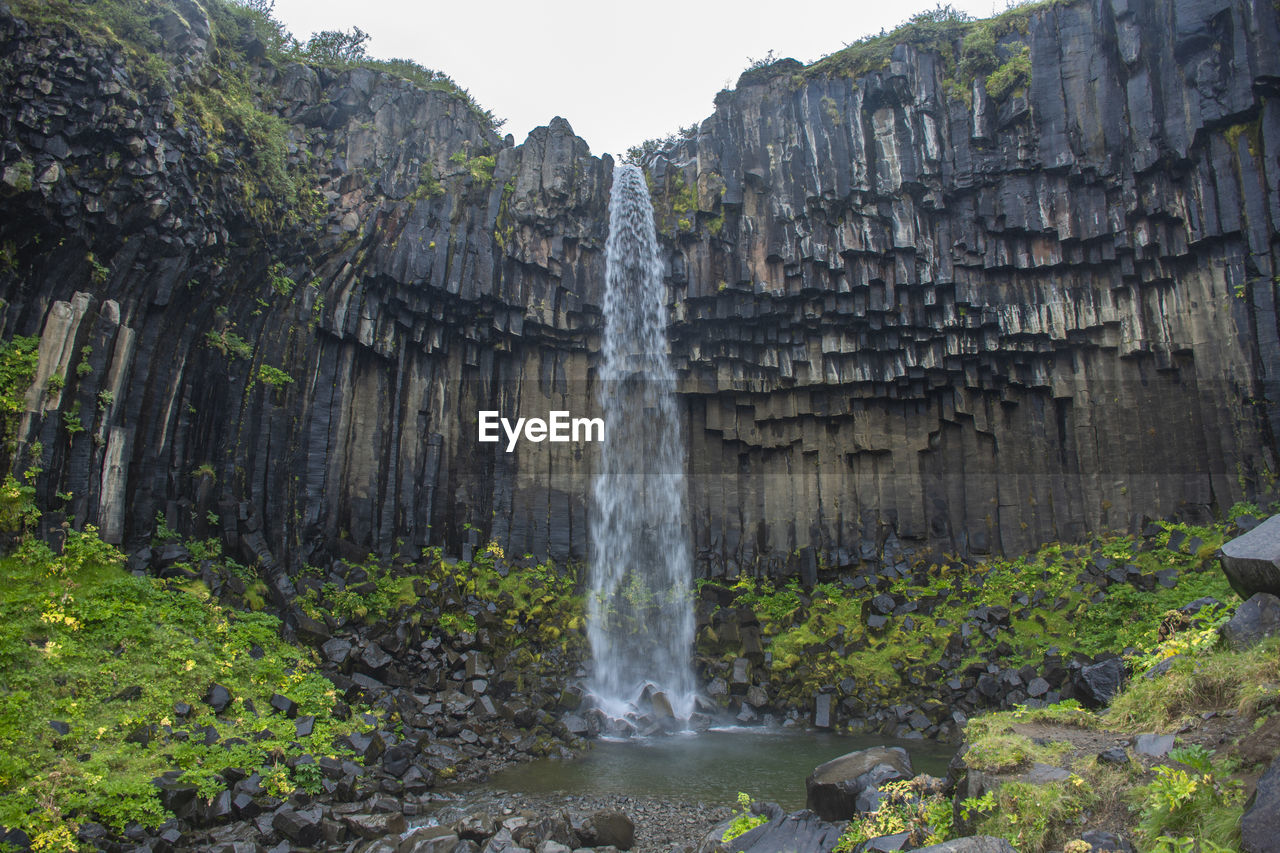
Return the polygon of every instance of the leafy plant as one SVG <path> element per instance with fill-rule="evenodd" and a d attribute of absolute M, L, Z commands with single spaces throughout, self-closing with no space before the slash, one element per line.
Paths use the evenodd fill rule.
<path fill-rule="evenodd" d="M 730 824 L 723 833 L 721 841 L 726 843 L 767 822 L 767 817 L 761 814 L 752 814 L 751 809 L 751 798 L 747 793 L 739 792 L 737 799 L 738 809 L 735 813 Z"/>
<path fill-rule="evenodd" d="M 259 380 L 265 384 L 275 388 L 280 388 L 292 383 L 294 380 L 286 371 L 266 364 L 260 364 L 258 370 L 257 375 Z"/>
<path fill-rule="evenodd" d="M 62 418 L 65 430 L 72 438 L 76 435 L 85 431 L 86 428 L 81 420 L 81 405 L 79 400 L 76 400 L 68 409 L 62 412 Z"/>
<path fill-rule="evenodd" d="M 976 818 L 980 834 L 993 835 L 1005 838 L 1021 851 L 1033 853 L 1055 849 L 1054 842 L 1066 841 L 1068 829 L 1095 802 L 1096 794 L 1080 775 L 1072 774 L 1068 779 L 1042 784 L 1007 781 L 981 798 L 970 798 L 963 803 L 962 813 L 966 820 Z"/>
<path fill-rule="evenodd" d="M 91 252 L 86 255 L 86 261 L 90 267 L 91 272 L 90 277 L 94 284 L 102 284 L 106 282 L 110 274 L 109 268 L 99 262 L 94 254 Z"/>
<path fill-rule="evenodd" d="M 1140 804 L 1139 835 L 1153 845 L 1160 837 L 1172 834 L 1176 837 L 1188 831 L 1199 841 L 1208 841 L 1226 846 L 1238 843 L 1239 823 L 1244 800 L 1241 782 L 1226 777 L 1214 767 L 1211 753 L 1199 744 L 1172 750 L 1168 757 L 1189 769 L 1160 765 L 1153 768 L 1155 779 L 1137 791 L 1136 798 Z"/>
<path fill-rule="evenodd" d="M 235 333 L 229 328 L 224 328 L 220 331 L 210 330 L 205 333 L 206 344 L 219 351 L 222 355 L 238 359 L 250 360 L 253 355 L 253 345 Z"/>
<path fill-rule="evenodd" d="M 286 274 L 284 264 L 280 262 L 274 262 L 268 269 L 268 282 L 271 288 L 278 296 L 289 296 L 296 287 L 296 281 Z"/>
<path fill-rule="evenodd" d="M 951 801 L 940 794 L 926 794 L 918 780 L 912 779 L 887 783 L 879 787 L 882 795 L 875 811 L 855 815 L 835 846 L 835 853 L 850 853 L 861 843 L 882 836 L 908 833 L 908 842 L 915 846 L 930 845 L 949 839 L 954 833 Z"/>

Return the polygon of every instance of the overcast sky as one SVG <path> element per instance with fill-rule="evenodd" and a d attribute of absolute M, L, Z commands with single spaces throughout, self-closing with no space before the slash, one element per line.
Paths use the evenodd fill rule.
<path fill-rule="evenodd" d="M 622 3 L 593 0 L 495 0 L 477 3 L 460 0 L 275 0 L 275 14 L 300 40 L 317 31 L 359 27 L 370 34 L 369 54 L 381 58 L 409 58 L 446 73 L 506 122 L 505 129 L 521 143 L 531 128 L 563 115 L 597 155 L 608 152 L 618 155 L 647 138 L 661 136 L 711 115 L 715 92 L 732 84 L 749 62 L 770 52 L 807 63 L 837 50 L 861 36 L 892 28 L 919 10 L 934 8 L 937 0 L 893 2 L 858 0 L 742 0 L 727 2 Z M 1008 0 L 952 0 L 955 7 L 979 18 L 1005 10 Z"/>

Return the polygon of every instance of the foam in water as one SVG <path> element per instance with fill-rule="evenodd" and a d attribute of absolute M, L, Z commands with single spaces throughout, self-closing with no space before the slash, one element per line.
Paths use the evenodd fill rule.
<path fill-rule="evenodd" d="M 588 632 L 594 663 L 589 689 L 602 712 L 617 719 L 638 713 L 686 721 L 692 714 L 695 695 L 690 659 L 694 630 L 691 594 L 691 553 L 684 524 L 685 504 L 684 448 L 674 393 L 675 375 L 668 361 L 664 293 L 651 204 L 642 172 L 630 165 L 615 168 L 611 197 L 604 310 L 605 328 L 597 393 L 606 425 L 590 520 L 592 550 Z"/>

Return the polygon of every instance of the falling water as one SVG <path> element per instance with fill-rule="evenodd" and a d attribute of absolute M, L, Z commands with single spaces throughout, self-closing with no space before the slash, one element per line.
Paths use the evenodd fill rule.
<path fill-rule="evenodd" d="M 690 592 L 691 556 L 682 523 L 685 503 L 684 454 L 674 394 L 675 375 L 667 360 L 666 309 L 651 205 L 642 171 L 625 164 L 615 170 L 611 197 L 604 308 L 605 329 L 598 394 L 606 426 L 591 516 L 592 563 L 588 629 L 594 664 L 590 689 L 600 709 L 615 719 L 638 713 L 687 720 L 693 711 L 694 691 L 690 660 L 694 629 Z"/>

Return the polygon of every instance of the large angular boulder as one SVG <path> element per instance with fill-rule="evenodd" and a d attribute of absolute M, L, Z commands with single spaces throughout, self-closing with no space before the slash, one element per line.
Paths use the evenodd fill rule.
<path fill-rule="evenodd" d="M 1244 534 L 1224 544 L 1220 550 L 1222 569 L 1232 587 L 1245 600 L 1260 591 L 1280 596 L 1280 515 L 1276 515 Z"/>
<path fill-rule="evenodd" d="M 1078 697 L 1085 706 L 1095 709 L 1108 705 L 1113 697 L 1119 692 L 1127 677 L 1123 661 L 1118 658 L 1112 658 L 1083 666 L 1072 675 L 1072 684 Z"/>
<path fill-rule="evenodd" d="M 1240 822 L 1242 849 L 1248 853 L 1274 853 L 1280 849 L 1280 768 L 1280 757 L 1277 757 L 1258 781 L 1255 792 Z"/>
<path fill-rule="evenodd" d="M 1220 633 L 1233 650 L 1242 651 L 1255 645 L 1270 636 L 1280 635 L 1280 598 L 1270 593 L 1256 593 L 1239 606 L 1230 620 L 1221 627 Z"/>
<path fill-rule="evenodd" d="M 867 810 L 867 806 L 874 807 L 867 799 L 883 783 L 912 777 L 913 773 L 909 756 L 903 748 L 881 746 L 846 754 L 821 765 L 806 779 L 806 808 L 812 810 L 820 819 L 828 821 L 847 820 L 860 810 Z M 858 804 L 861 796 L 864 800 L 863 804 Z"/>
<path fill-rule="evenodd" d="M 808 809 L 788 814 L 773 814 L 769 821 L 718 847 L 727 853 L 794 853 L 799 850 L 808 853 L 830 853 L 838 842 L 841 832 L 841 827 L 825 821 Z"/>

